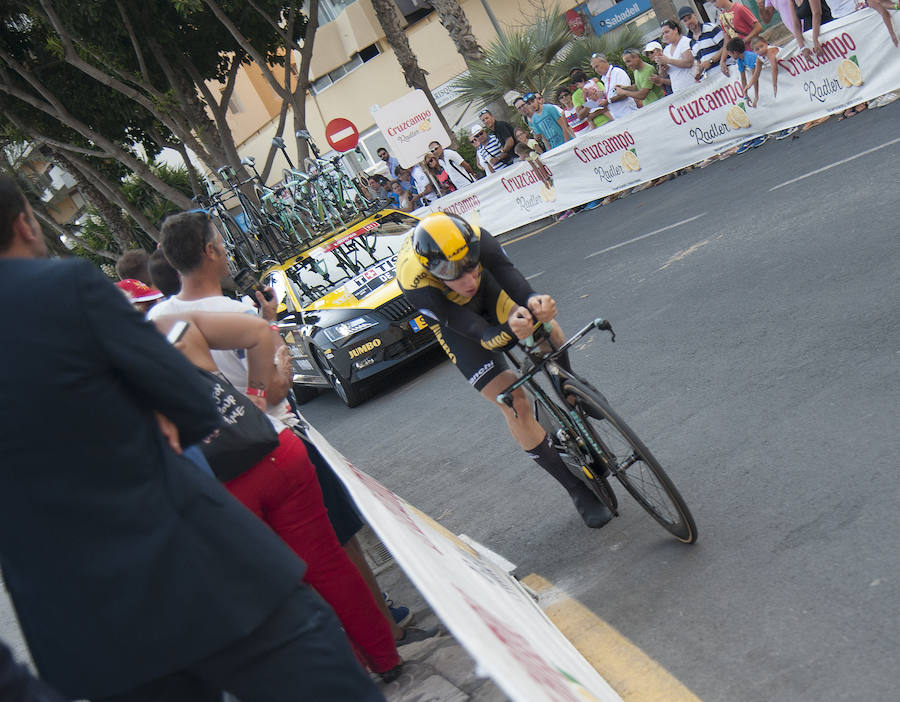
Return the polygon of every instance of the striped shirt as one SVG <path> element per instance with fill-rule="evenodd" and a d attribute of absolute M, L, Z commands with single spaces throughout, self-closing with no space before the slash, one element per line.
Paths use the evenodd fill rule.
<path fill-rule="evenodd" d="M 703 23 L 700 28 L 700 34 L 699 38 L 694 38 L 693 33 L 689 34 L 690 44 L 691 51 L 697 61 L 701 62 L 708 59 L 713 54 L 722 49 L 725 41 L 725 35 L 720 25 L 709 23 Z"/>
<path fill-rule="evenodd" d="M 477 152 L 481 162 L 485 164 L 490 164 L 490 158 L 500 157 L 503 145 L 494 134 L 487 133 L 487 138 L 484 144 L 478 147 Z M 489 167 L 495 171 L 511 165 L 509 162 L 499 161 Z"/>

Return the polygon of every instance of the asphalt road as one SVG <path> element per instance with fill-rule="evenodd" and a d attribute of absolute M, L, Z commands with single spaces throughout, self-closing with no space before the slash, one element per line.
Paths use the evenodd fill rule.
<path fill-rule="evenodd" d="M 352 461 L 455 532 L 466 533 L 519 564 L 519 573 L 538 573 L 563 588 L 641 647 L 706 701 L 896 700 L 900 611 L 898 478 L 900 383 L 900 240 L 897 221 L 900 102 L 841 122 L 834 119 L 793 141 L 771 143 L 509 243 L 506 250 L 536 288 L 556 296 L 564 329 L 573 330 L 597 315 L 611 319 L 619 337 L 613 345 L 601 334 L 577 349 L 574 365 L 595 381 L 666 466 L 696 515 L 701 541 L 691 548 L 675 542 L 624 495 L 622 516 L 599 532 L 584 528 L 561 489 L 526 458 L 510 438 L 498 411 L 474 393 L 450 364 L 436 357 L 397 374 L 376 398 L 351 411 L 327 393 L 304 406 L 305 413 Z"/>

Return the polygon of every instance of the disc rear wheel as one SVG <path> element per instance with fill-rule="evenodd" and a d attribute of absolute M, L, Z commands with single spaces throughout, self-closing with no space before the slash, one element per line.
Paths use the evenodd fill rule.
<path fill-rule="evenodd" d="M 604 397 L 592 388 L 572 379 L 564 382 L 565 393 L 576 397 L 586 427 L 597 446 L 590 448 L 636 501 L 662 526 L 683 543 L 695 543 L 698 537 L 697 527 L 691 513 L 679 492 L 657 460 L 633 431 L 610 406 Z"/>

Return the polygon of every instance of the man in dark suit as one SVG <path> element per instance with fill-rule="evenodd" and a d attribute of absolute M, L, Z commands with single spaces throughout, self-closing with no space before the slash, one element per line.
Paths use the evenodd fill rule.
<path fill-rule="evenodd" d="M 67 696 L 90 699 L 206 702 L 228 689 L 244 702 L 295 700 L 384 700 L 357 662 L 333 612 L 301 580 L 305 566 L 268 527 L 180 454 L 180 446 L 197 442 L 216 428 L 220 416 L 194 370 L 95 267 L 85 261 L 48 261 L 39 224 L 11 179 L 0 176 L 0 293 L 7 302 L 0 356 L 0 562 L 22 628 L 42 677 Z"/>

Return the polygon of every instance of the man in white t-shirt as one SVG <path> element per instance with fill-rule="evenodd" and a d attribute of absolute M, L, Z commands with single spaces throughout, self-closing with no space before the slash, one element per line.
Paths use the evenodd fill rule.
<path fill-rule="evenodd" d="M 473 182 L 477 179 L 477 174 L 468 162 L 457 152 L 451 149 L 444 149 L 439 142 L 434 141 L 429 144 L 429 150 L 438 160 L 439 165 L 447 172 L 451 181 L 456 188 L 460 189 Z"/>
<path fill-rule="evenodd" d="M 606 89 L 606 96 L 608 103 L 608 110 L 614 119 L 618 120 L 638 109 L 634 99 L 626 94 L 618 94 L 615 85 L 631 85 L 631 80 L 626 71 L 619 66 L 611 65 L 604 54 L 596 53 L 591 56 L 590 66 L 599 77 Z"/>
<path fill-rule="evenodd" d="M 662 25 L 662 37 L 665 44 L 662 54 L 657 55 L 656 62 L 659 67 L 666 66 L 671 87 L 673 94 L 685 90 L 695 85 L 694 70 L 694 57 L 691 51 L 690 40 L 681 33 L 681 26 L 673 20 L 666 20 Z"/>
<path fill-rule="evenodd" d="M 184 212 L 166 218 L 162 228 L 162 248 L 171 264 L 181 274 L 182 286 L 179 294 L 157 304 L 147 315 L 151 320 L 163 315 L 172 315 L 182 311 L 231 312 L 257 314 L 255 307 L 224 297 L 220 282 L 227 273 L 227 257 L 220 234 L 211 226 L 204 212 Z M 292 382 L 292 374 L 289 351 L 275 323 L 278 303 L 271 288 L 264 288 L 265 293 L 271 296 L 271 301 L 259 292 L 255 293 L 260 315 L 272 324 L 272 333 L 275 337 L 276 351 L 272 375 L 266 387 L 267 414 L 279 434 L 286 425 L 298 429 L 306 426 L 292 409 L 286 398 Z M 399 642 L 418 640 L 426 634 L 431 635 L 437 630 L 404 628 L 396 622 L 383 599 L 374 576 L 367 564 L 355 534 L 349 534 L 340 540 L 346 553 L 364 576 L 373 593 L 377 605 L 387 619 L 395 639 Z M 210 350 L 214 361 L 220 372 L 240 391 L 247 387 L 247 368 L 244 350 Z M 325 477 L 314 459 L 320 481 Z M 326 495 L 326 507 L 332 509 Z M 313 444 L 307 444 L 308 452 Z M 332 496 L 340 502 L 340 496 Z"/>

